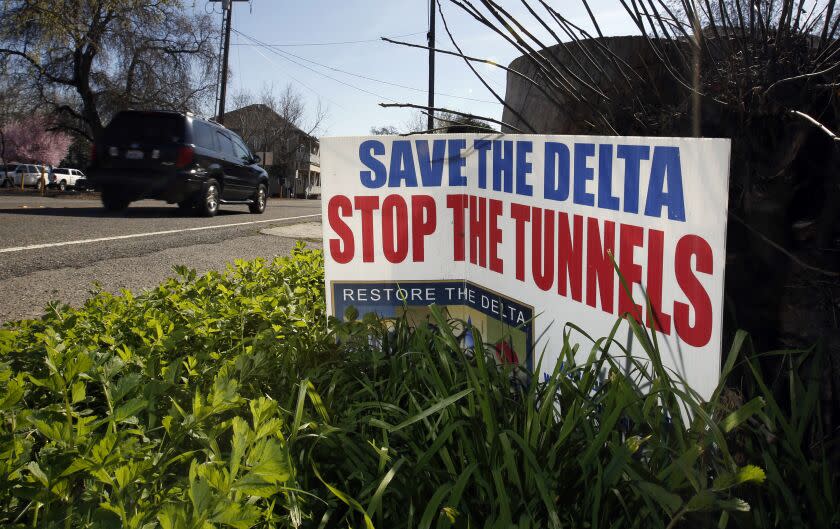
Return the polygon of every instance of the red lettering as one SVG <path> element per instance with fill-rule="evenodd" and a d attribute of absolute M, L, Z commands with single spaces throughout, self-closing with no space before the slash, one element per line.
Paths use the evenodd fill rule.
<path fill-rule="evenodd" d="M 525 223 L 530 221 L 530 207 L 515 203 L 511 203 L 511 216 L 515 221 L 515 275 L 517 279 L 524 282 L 525 278 L 524 264 L 525 230 Z"/>
<path fill-rule="evenodd" d="M 454 261 L 465 261 L 465 212 L 467 205 L 467 195 L 463 194 L 447 195 L 447 208 L 453 209 L 453 257 Z"/>
<path fill-rule="evenodd" d="M 678 284 L 688 299 L 691 306 L 676 300 L 674 304 L 674 326 L 679 337 L 686 343 L 695 347 L 701 347 L 707 344 L 711 338 L 712 326 L 712 308 L 709 296 L 703 286 L 692 271 L 691 266 L 692 257 L 695 256 L 695 268 L 697 272 L 708 274 L 713 273 L 713 254 L 710 246 L 704 239 L 696 235 L 686 235 L 678 241 L 675 253 L 675 273 Z M 690 322 L 691 307 L 694 311 L 694 326 Z"/>
<path fill-rule="evenodd" d="M 338 235 L 339 239 L 330 239 L 329 242 L 330 253 L 333 260 L 340 264 L 345 264 L 351 261 L 354 255 L 354 240 L 352 231 L 348 225 L 340 218 L 352 216 L 352 204 L 347 196 L 337 195 L 330 199 L 328 206 L 328 218 L 330 226 L 334 232 Z"/>
<path fill-rule="evenodd" d="M 614 270 L 611 256 L 614 252 L 615 240 L 615 222 L 605 220 L 603 244 L 601 237 L 598 219 L 588 217 L 587 226 L 587 246 L 586 303 L 593 308 L 597 307 L 596 296 L 600 290 L 600 300 L 602 311 L 613 314 L 614 296 Z"/>
<path fill-rule="evenodd" d="M 407 206 L 404 199 L 399 195 L 390 195 L 384 199 L 382 206 L 383 253 L 388 261 L 392 263 L 401 263 L 406 259 L 408 252 L 408 213 Z M 395 237 L 395 225 L 396 227 L 396 240 Z"/>
<path fill-rule="evenodd" d="M 361 211 L 362 227 L 362 240 L 363 262 L 374 262 L 373 218 L 373 211 L 379 208 L 379 198 L 376 196 L 357 196 L 354 201 L 355 209 Z"/>
<path fill-rule="evenodd" d="M 431 196 L 425 195 L 416 195 L 412 197 L 412 253 L 414 262 L 424 262 L 425 237 L 435 232 L 437 215 L 435 201 Z"/>
<path fill-rule="evenodd" d="M 550 290 L 554 281 L 554 211 L 546 209 L 543 213 L 540 208 L 534 207 L 532 217 L 532 271 L 535 284 L 544 291 Z"/>
<path fill-rule="evenodd" d="M 634 249 L 643 245 L 644 229 L 638 226 L 622 224 L 620 228 L 619 247 L 619 270 L 623 279 L 619 286 L 618 301 L 618 311 L 621 316 L 628 314 L 638 322 L 643 322 L 641 307 L 635 303 L 632 296 L 634 285 L 641 283 L 642 267 L 634 261 Z"/>
<path fill-rule="evenodd" d="M 498 253 L 499 247 L 502 242 L 502 231 L 498 226 L 498 219 L 503 213 L 503 203 L 499 200 L 491 199 L 489 202 L 489 240 L 490 246 L 489 269 L 502 275 L 503 271 L 503 261 L 499 258 Z"/>
<path fill-rule="evenodd" d="M 558 293 L 563 296 L 567 296 L 567 286 L 571 288 L 572 299 L 582 303 L 582 295 L 583 231 L 583 217 L 579 215 L 573 215 L 573 227 L 570 232 L 568 213 L 559 212 L 558 220 Z"/>
<path fill-rule="evenodd" d="M 647 316 L 647 326 L 665 334 L 670 334 L 671 326 L 671 317 L 663 311 L 662 306 L 664 253 L 664 231 L 650 229 L 648 233 L 647 288 L 647 294 L 650 304 L 650 310 Z"/>
<path fill-rule="evenodd" d="M 469 231 L 470 251 L 470 263 L 477 264 L 482 267 L 486 267 L 487 257 L 487 225 L 486 220 L 487 202 L 486 198 L 473 196 L 469 196 L 469 211 L 470 227 Z"/>

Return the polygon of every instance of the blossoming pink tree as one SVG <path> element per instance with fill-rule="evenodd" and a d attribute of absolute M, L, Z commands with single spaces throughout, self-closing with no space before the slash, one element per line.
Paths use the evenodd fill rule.
<path fill-rule="evenodd" d="M 52 122 L 44 115 L 35 115 L 20 120 L 11 122 L 2 128 L 3 146 L 3 151 L 0 155 L 4 160 L 11 160 L 55 166 L 59 164 L 66 156 L 73 139 L 67 133 L 49 130 Z M 40 186 L 43 190 L 45 184 L 46 175 L 42 173 Z"/>

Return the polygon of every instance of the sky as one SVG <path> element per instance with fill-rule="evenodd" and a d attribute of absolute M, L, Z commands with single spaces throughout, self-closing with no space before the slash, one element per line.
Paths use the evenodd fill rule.
<path fill-rule="evenodd" d="M 429 0 L 253 0 L 235 2 L 231 38 L 229 94 L 241 92 L 261 93 L 266 86 L 280 92 L 288 82 L 300 93 L 307 105 L 309 121 L 319 100 L 327 112 L 318 136 L 348 136 L 368 134 L 371 128 L 389 125 L 403 128 L 412 118 L 412 109 L 381 109 L 380 102 L 427 104 L 428 51 L 391 44 L 379 40 L 383 35 L 425 45 L 428 26 Z M 460 58 L 438 54 L 436 60 L 436 106 L 501 119 L 502 106 Z M 520 54 L 511 45 L 450 2 L 441 0 L 444 16 L 458 44 L 466 54 L 490 59 L 506 66 Z M 632 23 L 618 0 L 589 0 L 604 34 L 623 35 L 634 33 Z M 589 30 L 593 27 L 580 0 L 549 0 L 550 4 L 571 20 Z M 549 43 L 551 38 L 526 11 L 519 0 L 499 0 L 503 6 L 528 21 L 527 27 Z M 502 97 L 506 80 L 504 70 L 480 63 L 476 68 Z M 436 47 L 448 50 L 454 49 L 440 17 L 437 17 Z M 215 11 L 221 32 L 221 4 L 202 0 L 194 0 L 194 10 Z"/>

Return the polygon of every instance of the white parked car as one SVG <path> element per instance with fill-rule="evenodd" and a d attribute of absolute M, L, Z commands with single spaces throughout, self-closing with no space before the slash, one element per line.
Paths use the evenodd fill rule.
<path fill-rule="evenodd" d="M 305 198 L 309 199 L 312 198 L 320 198 L 321 192 L 321 177 L 320 173 L 317 173 L 308 179 L 308 184 L 305 190 Z"/>
<path fill-rule="evenodd" d="M 86 178 L 86 177 L 82 171 L 76 169 L 64 168 L 57 168 L 52 170 L 51 174 L 49 175 L 48 182 L 48 187 L 55 187 L 62 191 L 68 188 L 75 188 L 78 180 Z"/>
<path fill-rule="evenodd" d="M 13 185 L 14 178 L 14 174 L 15 170 L 19 164 L 15 163 L 9 164 L 0 164 L 0 186 L 4 187 L 8 187 Z"/>
<path fill-rule="evenodd" d="M 42 174 L 43 173 L 46 180 L 49 174 L 49 169 L 43 165 L 27 164 L 18 165 L 13 174 L 13 182 L 15 186 L 21 186 L 21 179 L 23 182 L 23 186 L 28 186 L 37 187 Z"/>

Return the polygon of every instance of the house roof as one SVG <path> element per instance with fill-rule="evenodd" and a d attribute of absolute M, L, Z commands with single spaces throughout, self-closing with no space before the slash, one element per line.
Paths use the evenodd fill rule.
<path fill-rule="evenodd" d="M 318 138 L 311 135 L 305 132 L 281 116 L 269 106 L 262 103 L 258 103 L 245 106 L 231 111 L 224 114 L 225 121 L 225 125 L 231 128 L 229 124 L 229 118 L 256 113 L 269 115 L 273 120 L 277 120 L 279 124 L 284 124 L 290 127 L 295 131 L 301 135 L 306 137 L 311 140 L 318 142 Z"/>

